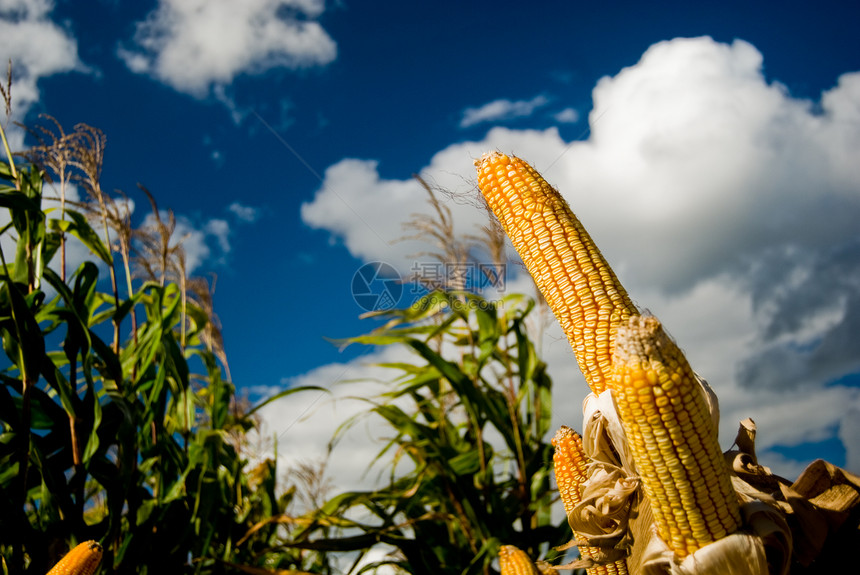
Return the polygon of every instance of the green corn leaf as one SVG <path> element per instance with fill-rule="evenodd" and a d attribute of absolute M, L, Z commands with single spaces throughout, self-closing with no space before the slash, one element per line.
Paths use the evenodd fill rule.
<path fill-rule="evenodd" d="M 40 203 L 35 199 L 13 188 L 7 188 L 5 191 L 0 187 L 0 207 L 8 209 L 15 212 L 38 212 L 40 209 Z M 1 161 L 0 166 L 5 165 Z"/>
<path fill-rule="evenodd" d="M 254 415 L 255 413 L 267 405 L 284 397 L 297 393 L 311 391 L 317 391 L 325 393 L 330 393 L 330 390 L 317 386 L 301 386 L 299 387 L 292 387 L 275 394 L 262 400 L 245 412 L 246 416 Z"/>
<path fill-rule="evenodd" d="M 69 233 L 78 239 L 95 255 L 102 261 L 108 265 L 113 265 L 113 258 L 111 252 L 104 244 L 102 240 L 89 223 L 84 215 L 72 210 L 66 210 L 65 215 L 70 219 L 64 220 L 60 220 L 54 219 L 50 220 L 49 225 L 52 231 Z"/>
<path fill-rule="evenodd" d="M 10 304 L 10 309 L 14 332 L 15 354 L 10 356 L 24 376 L 22 379 L 30 378 L 35 380 L 39 374 L 39 365 L 45 352 L 45 344 L 41 330 L 26 300 L 17 287 L 8 281 L 8 277 L 2 288 Z"/>

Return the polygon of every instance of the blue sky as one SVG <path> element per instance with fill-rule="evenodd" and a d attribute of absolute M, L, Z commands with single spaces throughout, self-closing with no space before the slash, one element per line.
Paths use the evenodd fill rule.
<path fill-rule="evenodd" d="M 859 10 L 847 2 L 720 3 L 712 5 L 616 3 L 325 2 L 314 0 L 163 0 L 155 2 L 0 0 L 0 61 L 14 60 L 14 120 L 32 122 L 40 112 L 53 115 L 68 128 L 83 121 L 107 133 L 108 148 L 102 185 L 131 195 L 139 222 L 148 212 L 138 181 L 178 215 L 197 274 L 217 273 L 216 303 L 235 384 L 257 396 L 285 386 L 382 376 L 363 362 L 396 357 L 397 350 L 336 349 L 324 337 L 346 337 L 369 329 L 349 291 L 354 274 L 363 263 L 383 260 L 406 276 L 421 245 L 397 242 L 403 221 L 427 206 L 413 172 L 466 198 L 475 191 L 472 161 L 487 149 L 516 153 L 537 167 L 568 199 L 639 305 L 657 314 L 722 400 L 721 442 L 728 448 L 739 419 L 754 417 L 765 464 L 791 477 L 816 456 L 860 472 L 860 161 L 860 37 L 856 33 Z M 321 458 L 334 425 L 357 408 L 314 396 L 293 397 L 266 410 L 267 428 L 288 460 Z M 579 406 L 586 389 L 556 325 L 548 327 L 543 350 L 557 382 L 557 422 L 579 427 Z M 467 202 L 450 202 L 460 233 L 472 233 L 484 216 Z M 363 437 L 331 472 L 346 471 L 375 449 Z M 526 279 L 510 274 L 510 289 L 531 289 Z"/>

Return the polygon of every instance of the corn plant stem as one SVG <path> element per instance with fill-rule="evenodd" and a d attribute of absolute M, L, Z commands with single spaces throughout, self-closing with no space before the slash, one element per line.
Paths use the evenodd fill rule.
<path fill-rule="evenodd" d="M 68 413 L 72 456 L 75 474 L 70 482 L 70 487 L 74 486 L 75 498 L 75 506 L 77 510 L 76 517 L 82 517 L 84 505 L 85 493 L 85 476 L 83 472 L 82 452 L 82 448 L 77 426 L 77 416 L 73 413 Z M 75 356 L 70 358 L 69 373 L 69 385 L 71 390 L 77 390 L 77 350 L 75 350 Z"/>
<path fill-rule="evenodd" d="M 482 426 L 478 422 L 474 415 L 470 413 L 470 422 L 474 428 L 476 441 L 479 453 L 479 461 L 481 474 L 484 479 L 487 475 L 487 469 L 486 454 L 484 446 Z M 488 486 L 486 480 L 482 480 L 482 489 L 485 494 L 485 500 L 488 495 Z M 477 374 L 473 384 L 477 388 L 481 384 Z"/>
<path fill-rule="evenodd" d="M 479 550 L 474 533 L 466 516 L 466 511 L 450 484 L 445 473 L 439 475 L 444 478 L 445 488 L 449 496 L 455 507 L 457 519 L 468 541 L 471 550 L 476 554 Z M 486 478 L 486 464 L 485 459 L 486 455 L 484 450 L 481 426 L 478 423 L 473 410 L 466 406 L 467 420 L 475 435 L 475 439 L 479 454 L 479 463 L 482 477 Z M 468 320 L 464 319 L 465 329 L 469 339 L 472 353 L 475 354 L 475 346 Z M 485 501 L 486 499 L 486 481 L 482 481 L 483 489 L 485 493 Z M 442 348 L 442 342 L 440 337 L 439 342 L 439 347 L 440 353 Z M 477 386 L 477 382 L 473 378 L 473 384 Z"/>
<path fill-rule="evenodd" d="M 132 278 L 130 269 L 129 254 L 126 247 L 122 252 L 124 271 L 126 278 L 127 297 L 130 299 L 134 296 Z M 130 311 L 132 326 L 132 335 L 134 343 L 137 344 L 138 342 L 137 326 L 136 315 L 134 306 L 132 306 Z"/>
<path fill-rule="evenodd" d="M 61 278 L 64 284 L 66 281 L 66 254 L 65 233 L 63 232 L 60 236 L 60 246 L 61 268 Z"/>
<path fill-rule="evenodd" d="M 5 130 L 0 124 L 0 135 L 8 161 L 15 185 L 16 191 L 21 191 L 21 186 L 18 173 L 15 165 L 14 160 L 8 141 Z M 32 258 L 32 254 L 29 242 L 26 247 L 26 257 L 28 272 L 28 293 L 32 293 L 35 288 L 35 267 Z"/>
<path fill-rule="evenodd" d="M 18 490 L 20 502 L 16 509 L 23 509 L 26 502 L 27 488 L 27 481 L 31 443 L 30 431 L 31 419 L 31 391 L 36 382 L 32 379 L 27 370 L 22 356 L 19 360 L 22 379 L 22 402 L 21 425 L 24 437 L 18 454 L 19 464 L 18 480 L 20 486 Z M 18 174 L 3 126 L 0 122 L 0 135 L 14 181 L 16 190 L 20 191 L 21 187 Z M 23 567 L 23 557 L 16 554 L 12 559 L 13 570 L 20 560 L 20 566 Z M 8 269 L 2 250 L 0 250 L 0 257 L 4 271 Z M 14 289 L 9 283 L 7 278 L 7 289 Z"/>
<path fill-rule="evenodd" d="M 484 446 L 482 428 L 478 423 L 476 418 L 469 409 L 469 419 L 470 423 L 474 429 L 476 442 L 478 448 L 480 469 L 482 477 L 486 479 L 487 473 L 486 453 Z M 473 357 L 477 357 L 477 348 L 472 332 L 467 319 L 464 320 L 466 332 L 468 335 L 470 346 L 470 352 Z M 488 482 L 482 479 L 482 489 L 485 501 L 489 500 Z M 480 384 L 480 376 L 477 372 L 471 382 L 478 389 Z"/>
<path fill-rule="evenodd" d="M 27 493 L 27 485 L 29 470 L 29 460 L 31 449 L 31 393 L 38 380 L 38 375 L 29 373 L 24 357 L 24 351 L 19 345 L 19 367 L 21 374 L 22 387 L 21 426 L 22 438 L 18 455 L 19 461 L 19 470 L 18 474 L 20 499 L 19 509 L 23 509 L 26 503 Z M 17 327 L 18 322 L 13 309 L 13 321 Z M 18 333 L 18 341 L 23 340 Z M 13 286 L 7 289 L 15 289 Z"/>
<path fill-rule="evenodd" d="M 129 300 L 134 296 L 133 287 L 132 276 L 130 268 L 130 250 L 127 237 L 120 242 L 120 253 L 122 258 L 126 282 L 127 296 Z M 136 347 L 138 343 L 138 330 L 135 307 L 133 304 L 129 311 L 131 318 L 131 332 L 133 343 Z M 138 367 L 137 362 L 133 362 L 131 370 L 131 381 L 137 380 L 137 373 Z"/>
<path fill-rule="evenodd" d="M 477 553 L 479 549 L 476 539 L 468 520 L 466 516 L 466 511 L 459 499 L 459 498 L 452 488 L 449 479 L 445 473 L 441 471 L 440 475 L 443 479 L 446 491 L 456 510 L 456 518 L 467 539 L 472 552 Z"/>
<path fill-rule="evenodd" d="M 180 333 L 180 337 L 181 343 L 180 347 L 184 350 L 186 346 L 186 333 L 187 325 L 186 327 L 187 284 L 187 280 L 184 262 L 184 259 L 181 266 L 180 288 L 181 296 L 181 310 Z"/>
<path fill-rule="evenodd" d="M 62 221 L 65 221 L 66 188 L 67 182 L 65 172 L 66 165 L 63 163 L 60 167 L 60 209 Z M 64 229 L 60 234 L 60 248 L 61 266 L 60 270 L 63 283 L 66 281 L 66 246 L 65 241 L 66 237 Z"/>
<path fill-rule="evenodd" d="M 520 498 L 526 503 L 530 500 L 530 495 L 526 473 L 526 467 L 522 433 L 518 416 L 517 393 L 513 377 L 513 369 L 511 368 L 510 349 L 506 342 L 502 349 L 506 371 L 507 387 L 506 385 L 507 406 L 511 422 L 516 449 L 517 467 L 517 475 Z M 534 516 L 525 504 L 523 514 L 520 518 L 523 531 L 531 530 Z M 520 385 L 523 385 L 522 374 L 520 374 Z"/>
<path fill-rule="evenodd" d="M 31 445 L 30 428 L 31 424 L 31 392 L 37 381 L 28 374 L 22 363 L 22 400 L 22 405 L 21 424 L 24 435 L 20 457 L 19 476 L 21 480 L 22 494 L 22 499 L 26 497 L 26 490 L 30 451 Z"/>
<path fill-rule="evenodd" d="M 517 468 L 517 476 L 520 498 L 524 501 L 528 501 L 528 494 L 525 459 L 522 442 L 521 431 L 518 417 L 516 401 L 517 395 L 513 379 L 511 376 L 512 371 L 508 363 L 510 357 L 506 346 L 503 351 L 506 363 L 507 379 L 507 406 L 513 430 L 513 434 L 516 448 Z M 531 521 L 527 521 L 528 517 L 528 510 L 523 510 L 525 515 L 521 517 L 521 521 L 523 530 L 527 530 L 531 528 Z"/>
<path fill-rule="evenodd" d="M 112 292 L 114 297 L 114 308 L 118 309 L 120 302 L 116 274 L 114 267 L 111 245 L 109 225 L 107 218 L 107 207 L 104 200 L 103 193 L 98 184 L 98 182 L 94 182 L 94 194 L 97 198 L 100 210 L 100 216 L 104 234 L 105 245 L 111 255 L 109 268 Z M 114 330 L 112 347 L 115 354 L 119 355 L 120 337 L 120 324 L 115 315 L 112 320 Z"/>

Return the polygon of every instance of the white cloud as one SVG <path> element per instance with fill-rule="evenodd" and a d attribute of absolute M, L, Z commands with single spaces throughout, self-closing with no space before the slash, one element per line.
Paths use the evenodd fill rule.
<path fill-rule="evenodd" d="M 86 71 L 87 67 L 79 60 L 77 42 L 70 32 L 49 19 L 55 3 L 49 0 L 0 0 L 0 64 L 2 68 L 2 78 L 5 83 L 7 62 L 12 61 L 13 81 L 11 89 L 13 115 L 22 120 L 29 110 L 40 99 L 39 80 L 52 75 L 73 71 Z M 14 149 L 23 148 L 23 133 L 19 130 L 14 130 Z"/>
<path fill-rule="evenodd" d="M 295 69 L 328 64 L 335 59 L 337 51 L 335 42 L 315 19 L 324 11 L 324 0 L 247 0 L 240 2 L 229 0 L 160 0 L 158 7 L 137 25 L 133 47 L 120 46 L 118 53 L 131 71 L 152 76 L 179 91 L 199 97 L 207 96 L 210 91 L 229 84 L 240 74 L 259 74 L 275 68 Z"/>
<path fill-rule="evenodd" d="M 388 181 L 380 179 L 375 161 L 345 159 L 327 169 L 324 176 L 325 183 L 313 202 L 302 204 L 301 215 L 304 222 L 314 228 L 336 229 L 351 253 L 366 261 L 379 260 L 399 265 L 402 272 L 411 249 L 396 241 L 406 234 L 400 225 L 411 213 L 421 206 L 422 190 L 418 183 L 412 180 L 400 181 Z"/>
<path fill-rule="evenodd" d="M 351 254 L 365 261 L 384 261 L 396 267 L 404 277 L 408 274 L 416 252 L 427 250 L 427 244 L 411 241 L 398 241 L 414 232 L 402 227 L 414 213 L 427 213 L 427 192 L 414 180 L 384 180 L 380 178 L 375 160 L 345 159 L 328 168 L 324 175 L 324 183 L 312 201 L 302 205 L 301 214 L 304 222 L 314 228 L 327 229 L 344 242 Z M 449 191 L 451 195 L 439 195 L 440 200 L 452 210 L 458 234 L 474 234 L 487 222 L 487 215 L 477 205 L 477 192 L 474 186 L 473 161 L 487 149 L 515 147 L 523 157 L 536 158 L 546 163 L 563 152 L 564 143 L 553 128 L 545 132 L 531 131 L 513 131 L 503 128 L 494 128 L 482 142 L 464 142 L 450 146 L 436 154 L 421 174 L 432 185 Z"/>
<path fill-rule="evenodd" d="M 230 230 L 226 221 L 219 219 L 212 219 L 197 227 L 188 217 L 178 216 L 174 236 L 181 239 L 186 259 L 186 268 L 188 275 L 192 274 L 206 262 L 219 259 L 226 255 L 230 250 L 229 236 Z M 220 254 L 216 257 L 213 248 L 213 242 L 220 249 Z"/>
<path fill-rule="evenodd" d="M 468 108 L 464 111 L 459 127 L 464 128 L 485 122 L 496 122 L 529 116 L 538 108 L 547 104 L 548 100 L 545 96 L 539 95 L 530 100 L 522 100 L 514 101 L 506 99 L 499 99 L 485 104 L 476 108 Z"/>
<path fill-rule="evenodd" d="M 204 228 L 204 232 L 209 236 L 215 239 L 221 251 L 225 254 L 229 253 L 231 249 L 229 241 L 230 228 L 229 223 L 222 219 L 216 218 L 207 221 Z"/>
<path fill-rule="evenodd" d="M 845 73 L 818 103 L 793 98 L 781 84 L 767 82 L 761 72 L 763 56 L 747 42 L 718 43 L 707 37 L 660 42 L 647 50 L 638 63 L 599 81 L 594 90 L 588 141 L 566 143 L 555 129 L 540 131 L 494 128 L 480 141 L 455 143 L 435 154 L 420 173 L 453 194 L 445 200 L 453 212 L 458 234 L 473 233 L 485 216 L 475 206 L 474 159 L 495 148 L 525 158 L 563 193 L 638 304 L 653 310 L 686 351 L 694 367 L 713 384 L 722 402 L 722 446 L 729 447 L 740 419 L 751 417 L 758 422 L 760 449 L 820 439 L 838 429 L 844 443 L 857 434 L 848 417 L 857 410 L 857 388 L 835 383 L 841 375 L 860 372 L 855 342 L 860 338 L 860 250 L 856 222 L 860 220 L 860 163 L 855 160 L 860 143 L 860 73 Z M 409 180 L 381 180 L 374 161 L 346 159 L 330 167 L 314 200 L 302 207 L 302 218 L 311 226 L 330 230 L 354 256 L 366 261 L 383 260 L 404 269 L 416 247 L 391 243 L 402 234 L 399 225 L 415 212 L 426 212 L 424 191 Z M 555 409 L 567 409 L 575 425 L 585 384 L 560 370 L 573 386 L 556 379 L 556 389 L 565 395 Z M 551 330 L 543 349 L 551 369 L 572 357 L 560 332 Z M 848 447 L 849 464 L 858 469 L 856 448 Z M 778 462 L 782 470 L 803 463 Z"/>
<path fill-rule="evenodd" d="M 186 274 L 191 275 L 205 264 L 211 265 L 223 260 L 231 251 L 230 236 L 231 230 L 228 222 L 219 218 L 210 219 L 203 222 L 196 222 L 184 215 L 176 215 L 175 220 L 175 227 L 171 240 L 171 247 L 181 243 L 185 256 Z M 155 226 L 155 216 L 151 213 L 146 216 L 141 226 L 145 228 Z M 168 222 L 168 213 L 160 209 L 160 216 L 163 222 Z"/>
<path fill-rule="evenodd" d="M 318 461 L 325 458 L 339 425 L 371 408 L 372 404 L 368 403 L 387 388 L 382 382 L 390 380 L 393 371 L 373 365 L 377 363 L 408 361 L 415 357 L 404 348 L 391 346 L 379 349 L 348 362 L 325 365 L 285 382 L 285 387 L 318 386 L 328 389 L 330 393 L 311 390 L 291 395 L 271 403 L 259 411 L 264 424 L 259 431 L 261 435 L 276 439 L 279 457 L 279 465 L 286 469 L 294 468 L 302 462 Z M 391 429 L 378 417 L 368 417 L 361 420 L 334 445 L 325 473 L 337 490 L 369 488 L 380 484 L 379 475 L 384 469 L 379 466 L 370 467 L 370 463 L 384 444 L 383 438 L 391 435 Z"/>
<path fill-rule="evenodd" d="M 574 108 L 569 107 L 560 111 L 553 116 L 555 120 L 560 123 L 575 123 L 579 121 L 580 116 L 578 111 Z"/>
<path fill-rule="evenodd" d="M 241 221 L 251 223 L 255 222 L 260 216 L 260 209 L 253 207 L 244 205 L 239 202 L 233 202 L 228 206 L 228 210 L 233 214 Z"/>
<path fill-rule="evenodd" d="M 855 473 L 860 473 L 860 399 L 855 397 L 854 404 L 845 413 L 840 424 L 839 433 L 839 437 L 846 449 L 846 468 Z"/>

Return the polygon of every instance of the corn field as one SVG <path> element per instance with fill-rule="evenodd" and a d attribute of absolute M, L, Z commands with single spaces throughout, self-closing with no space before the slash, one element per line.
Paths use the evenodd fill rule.
<path fill-rule="evenodd" d="M 99 179 L 106 139 L 100 131 L 82 124 L 69 134 L 56 123 L 50 122 L 33 133 L 42 143 L 0 164 L 0 205 L 7 216 L 1 221 L 0 329 L 7 365 L 0 375 L 0 573 L 44 573 L 78 542 L 97 540 L 104 549 L 103 573 L 223 573 L 225 562 L 243 563 L 278 540 L 277 527 L 269 526 L 247 533 L 252 525 L 285 509 L 292 495 L 277 487 L 274 461 L 266 460 L 250 471 L 241 453 L 246 432 L 255 426 L 253 409 L 238 402 L 227 366 L 208 281 L 186 275 L 181 245 L 172 236 L 175 221 L 169 210 L 163 219 L 150 193 L 155 222 L 133 230 L 124 196 L 103 193 Z M 299 557 L 284 552 L 272 562 L 307 568 Z M 73 201 L 65 194 L 72 184 L 86 191 L 86 199 Z M 71 266 L 72 246 L 85 249 L 91 256 Z"/>
<path fill-rule="evenodd" d="M 379 461 L 408 457 L 415 468 L 377 491 L 340 493 L 312 509 L 296 510 L 301 490 L 320 477 L 285 476 L 272 459 L 249 461 L 246 435 L 259 425 L 255 413 L 269 402 L 307 389 L 291 388 L 254 406 L 235 395 L 209 280 L 188 276 L 173 212 L 159 209 L 153 193 L 139 189 L 153 213 L 135 228 L 126 195 L 104 192 L 100 181 L 107 138 L 96 128 L 80 124 L 70 131 L 48 117 L 30 133 L 39 144 L 0 163 L 0 206 L 6 214 L 1 231 L 0 328 L 6 360 L 0 380 L 0 573 L 45 573 L 77 562 L 100 573 L 330 573 L 357 569 L 366 552 L 382 542 L 394 551 L 383 561 L 363 567 L 365 571 L 384 565 L 409 573 L 496 573 L 498 550 L 510 541 L 538 555 L 565 541 L 567 525 L 552 521 L 551 447 L 546 440 L 551 412 L 551 382 L 526 329 L 535 300 L 514 294 L 499 305 L 472 294 L 432 291 L 420 306 L 390 311 L 375 320 L 383 326 L 348 341 L 354 345 L 400 345 L 414 351 L 415 363 L 392 365 L 391 393 L 370 403 L 366 415 L 379 418 L 392 428 L 393 440 L 380 448 Z"/>

